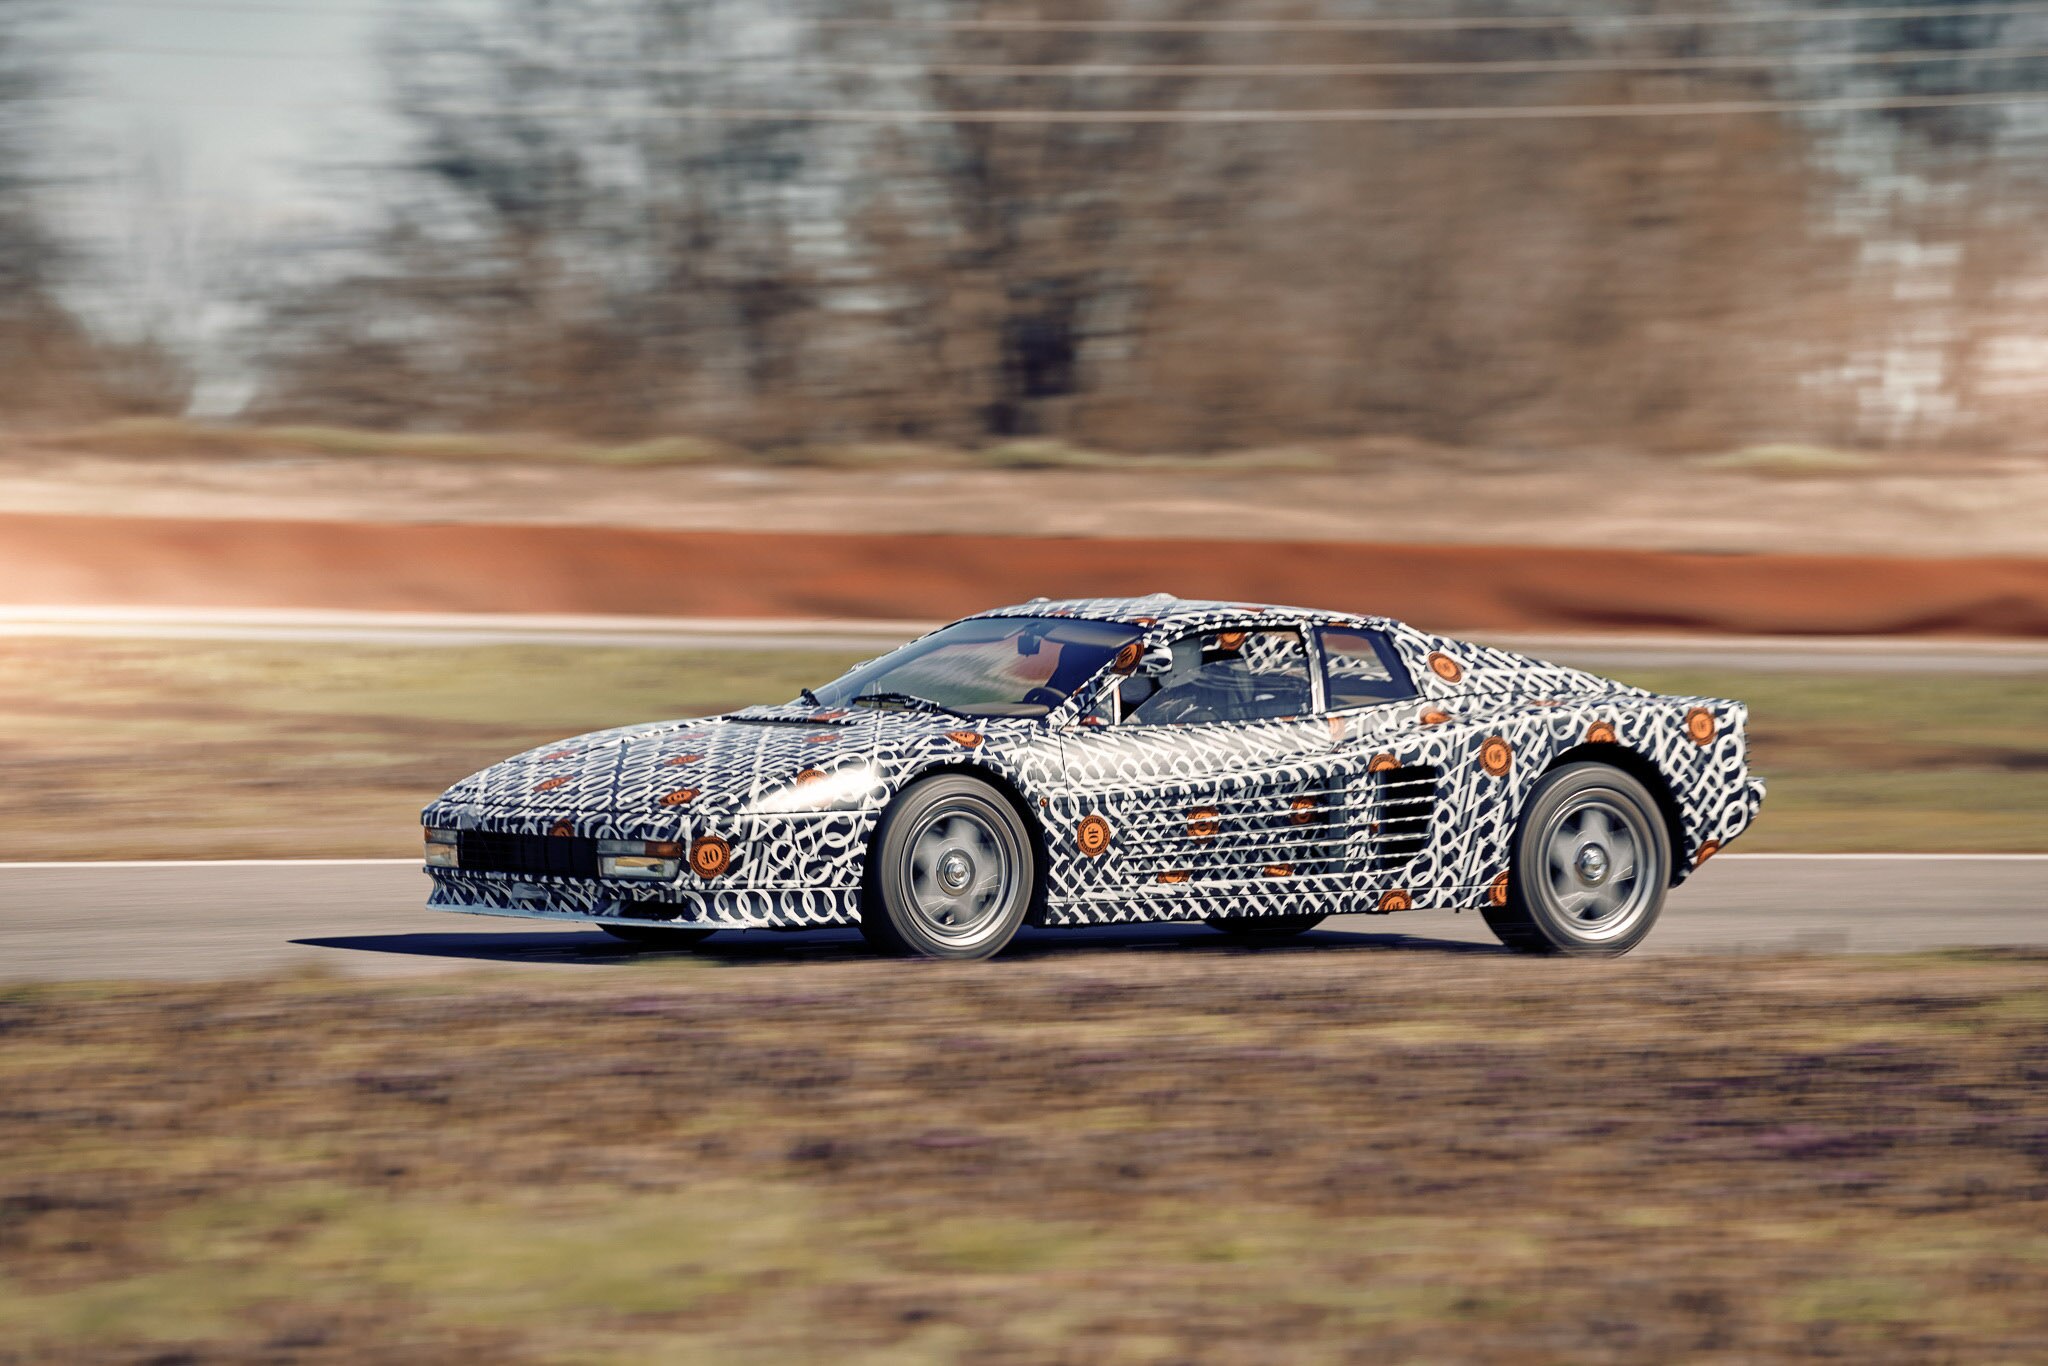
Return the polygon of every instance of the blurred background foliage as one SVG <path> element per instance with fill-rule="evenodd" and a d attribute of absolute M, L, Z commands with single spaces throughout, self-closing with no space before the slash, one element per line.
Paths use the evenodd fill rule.
<path fill-rule="evenodd" d="M 68 240 L 41 210 L 65 88 L 62 49 L 38 38 L 33 0 L 0 0 L 0 332 L 8 414 L 183 410 L 205 371 L 233 371 L 241 397 L 224 416 L 383 429 L 539 431 L 612 441 L 682 434 L 755 448 L 892 439 L 971 447 L 1035 438 L 1124 451 L 1199 451 L 1371 434 L 1539 449 L 1711 450 L 1789 438 L 1830 445 L 2004 450 L 2036 441 L 2022 417 L 2048 395 L 2041 215 L 2048 206 L 2048 105 L 2001 97 L 2048 91 L 2048 13 L 1956 3 L 1824 22 L 1768 20 L 1775 0 L 1721 0 L 1697 23 L 1634 24 L 1623 0 L 1461 6 L 1412 29 L 1317 26 L 1391 17 L 1385 7 L 1332 3 L 1069 0 L 1054 27 L 976 27 L 979 9 L 905 0 L 823 10 L 782 0 L 426 0 L 395 12 L 380 41 L 398 139 L 318 169 L 351 215 L 210 244 L 240 325 L 196 341 L 172 321 L 131 336 L 96 335 L 63 309 L 64 279 L 108 268 L 103 243 Z M 1673 112 L 1725 101 L 1766 103 L 1775 113 Z M 1629 117 L 1556 117 L 1580 106 L 1638 106 Z"/>

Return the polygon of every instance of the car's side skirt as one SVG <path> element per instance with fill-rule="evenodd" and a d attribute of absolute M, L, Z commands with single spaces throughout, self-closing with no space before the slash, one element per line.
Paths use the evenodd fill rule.
<path fill-rule="evenodd" d="M 1049 927 L 1309 914 L 1389 914 L 1416 909 L 1476 909 L 1495 893 L 1491 886 L 1436 887 L 1419 899 L 1402 889 L 1391 888 L 1376 894 L 1361 894 L 1355 881 L 1334 878 L 1302 879 L 1285 891 L 1245 884 L 1205 888 L 1177 887 L 1156 891 L 1049 900 L 1041 922 Z"/>

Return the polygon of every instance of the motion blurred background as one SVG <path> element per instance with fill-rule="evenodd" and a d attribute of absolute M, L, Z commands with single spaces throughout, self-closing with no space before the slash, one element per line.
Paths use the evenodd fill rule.
<path fill-rule="evenodd" d="M 1737 852 L 2048 853 L 2048 0 L 0 0 L 0 863 L 98 861 L 103 870 L 0 870 L 0 1361 L 1663 1361 L 2048 1359 L 2047 1008 L 2038 949 L 1530 964 L 1412 931 L 1312 935 L 1268 961 L 1182 939 L 1050 947 L 942 974 L 748 934 L 660 963 L 565 932 L 555 957 L 474 925 L 353 936 L 358 871 L 303 867 L 253 901 L 122 860 L 414 858 L 419 807 L 463 773 L 556 736 L 788 697 L 934 622 L 1028 596 L 1164 591 L 1383 612 L 1678 692 L 1744 698 L 1771 801 Z M 404 988 L 313 976 L 256 983 L 87 985 L 99 943 L 223 945 L 280 962 L 278 916 L 334 907 L 331 936 L 290 945 L 336 974 L 377 959 L 525 965 Z M 2011 902 L 2031 863 L 1858 864 L 1927 943 L 1955 911 L 2034 944 L 2048 888 Z M 103 904 L 36 900 L 35 887 L 133 888 Z"/>

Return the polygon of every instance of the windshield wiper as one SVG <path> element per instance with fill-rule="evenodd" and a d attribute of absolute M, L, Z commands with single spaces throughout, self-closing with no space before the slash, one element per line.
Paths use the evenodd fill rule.
<path fill-rule="evenodd" d="M 815 707 L 822 707 L 822 701 L 810 687 L 801 687 L 799 695 L 799 699 L 808 705 Z"/>
<path fill-rule="evenodd" d="M 937 712 L 967 718 L 969 714 L 925 698 L 903 692 L 889 691 L 877 691 L 861 694 L 852 699 L 853 703 L 895 704 L 915 709 Z"/>

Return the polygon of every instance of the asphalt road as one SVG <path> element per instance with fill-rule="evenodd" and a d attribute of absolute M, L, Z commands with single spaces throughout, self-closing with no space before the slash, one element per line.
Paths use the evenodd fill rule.
<path fill-rule="evenodd" d="M 220 977 L 314 968 L 349 974 L 420 974 L 476 967 L 590 969 L 629 963 L 641 955 L 597 932 L 425 911 L 425 876 L 410 862 L 314 862 L 284 863 L 0 865 L 0 981 Z M 1672 954 L 1761 951 L 1882 952 L 1957 946 L 2048 946 L 2048 856 L 1728 856 L 1718 859 L 1673 896 L 1642 953 Z M 1388 917 L 1340 916 L 1297 943 L 1323 951 L 1499 952 L 1479 915 L 1415 912 Z M 1086 931 L 1026 931 L 1013 954 L 1226 949 L 1230 942 L 1200 926 L 1147 926 Z M 694 952 L 725 965 L 799 964 L 866 953 L 852 932 L 723 933 Z"/>

